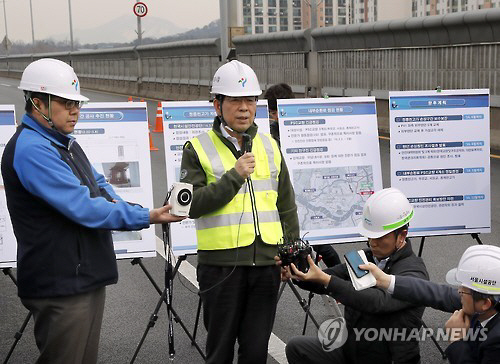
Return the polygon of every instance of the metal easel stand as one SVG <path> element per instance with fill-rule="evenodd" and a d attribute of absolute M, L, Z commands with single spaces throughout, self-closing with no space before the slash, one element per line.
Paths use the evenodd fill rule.
<path fill-rule="evenodd" d="M 27 325 L 30 320 L 32 315 L 30 311 L 26 317 L 20 329 L 14 334 L 14 338 L 15 340 L 10 349 L 3 363 L 4 364 L 8 363 L 9 360 L 17 344 L 21 338 Z M 3 268 L 2 270 L 4 274 L 9 276 L 15 285 L 17 286 L 17 281 L 12 272 L 11 268 Z"/>
<path fill-rule="evenodd" d="M 179 256 L 174 268 L 172 270 L 172 265 L 168 258 L 166 259 L 165 274 L 165 287 L 162 291 L 144 265 L 141 258 L 136 258 L 131 261 L 132 266 L 138 264 L 141 268 L 160 296 L 159 300 L 154 311 L 151 315 L 145 331 L 142 337 L 130 362 L 132 364 L 135 360 L 149 331 L 155 324 L 158 318 L 158 314 L 160 307 L 164 302 L 167 306 L 167 314 L 169 321 L 168 331 L 169 353 L 169 357 L 172 361 L 175 355 L 175 351 L 173 337 L 173 326 L 172 319 L 179 323 L 182 328 L 191 341 L 191 343 L 197 350 L 203 359 L 206 359 L 205 353 L 201 349 L 181 319 L 172 306 L 172 283 L 174 278 L 178 271 L 180 264 L 186 259 L 186 255 Z M 196 326 L 198 323 L 198 313 L 196 321 Z M 201 310 L 198 307 L 198 312 Z"/>
<path fill-rule="evenodd" d="M 431 339 L 441 355 L 443 360 L 447 359 L 447 356 L 444 351 L 439 344 L 435 338 L 434 335 L 430 335 Z M 424 237 L 421 237 L 421 240 L 419 248 L 418 257 L 422 258 L 423 249 L 425 241 L 426 236 L 422 236 Z M 428 327 L 422 319 L 422 327 L 426 328 L 427 329 Z"/>
<path fill-rule="evenodd" d="M 443 359 L 447 359 L 447 356 L 433 335 L 431 336 L 430 336 L 435 345 L 439 351 Z M 425 242 L 426 237 L 424 235 L 421 239 L 418 253 L 418 257 L 422 257 L 423 250 Z M 481 245 L 483 244 L 479 237 L 479 233 L 472 233 L 470 234 L 472 238 L 472 239 L 477 241 L 477 243 Z M 428 328 L 426 324 L 422 320 L 422 325 L 424 328 Z"/>
<path fill-rule="evenodd" d="M 312 322 L 314 323 L 317 328 L 318 329 L 319 329 L 319 325 L 314 317 L 310 311 L 310 307 L 306 300 L 303 298 L 301 296 L 294 284 L 292 283 L 291 279 L 286 280 L 288 281 L 282 282 L 278 295 L 278 301 L 279 301 L 286 285 L 288 285 L 296 297 L 299 303 L 306 315 L 310 317 Z"/>

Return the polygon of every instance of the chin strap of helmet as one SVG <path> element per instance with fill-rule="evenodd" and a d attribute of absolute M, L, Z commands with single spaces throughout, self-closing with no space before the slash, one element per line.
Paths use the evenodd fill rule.
<path fill-rule="evenodd" d="M 220 115 L 219 117 L 223 126 L 229 128 L 229 130 L 234 131 L 232 128 L 231 129 L 225 120 L 223 115 L 222 104 L 225 96 L 221 94 L 217 94 L 216 97 L 216 98 L 219 102 L 219 107 Z"/>
<path fill-rule="evenodd" d="M 494 303 L 493 306 L 499 313 L 500 311 L 500 299 L 497 295 L 496 297 L 496 301 L 494 302 L 492 303 Z"/>
<path fill-rule="evenodd" d="M 51 128 L 55 130 L 57 130 L 54 124 L 51 119 L 51 96 L 52 95 L 48 94 L 48 108 L 49 114 L 48 116 L 43 113 L 40 109 L 34 102 L 31 96 L 32 94 L 31 92 L 27 92 L 25 95 L 25 99 L 30 101 L 32 105 L 48 123 Z"/>

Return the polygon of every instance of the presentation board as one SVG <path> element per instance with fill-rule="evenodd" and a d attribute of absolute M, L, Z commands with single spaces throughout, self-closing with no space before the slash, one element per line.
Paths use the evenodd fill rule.
<path fill-rule="evenodd" d="M 371 97 L 347 97 L 343 98 L 294 99 L 278 100 L 279 123 L 281 146 L 290 174 L 296 197 L 301 235 L 312 244 L 349 242 L 366 240 L 357 231 L 357 226 L 361 219 L 364 204 L 371 194 L 382 188 L 382 181 L 375 98 Z"/>
<path fill-rule="evenodd" d="M 491 229 L 490 160 L 490 126 L 489 89 L 478 90 L 458 90 L 390 92 L 390 124 L 391 186 L 400 189 L 409 199 L 415 209 L 415 216 L 410 225 L 410 236 L 423 236 L 474 233 L 489 233 Z"/>
<path fill-rule="evenodd" d="M 149 144 L 147 106 L 145 102 L 118 102 L 114 103 L 88 103 L 81 109 L 79 121 L 73 134 L 96 170 L 104 175 L 115 191 L 123 200 L 139 204 L 150 209 L 153 209 L 153 192 Z M 112 231 L 114 246 L 117 259 L 141 257 L 152 257 L 156 255 L 156 246 L 154 228 L 150 227 L 139 231 Z"/>
<path fill-rule="evenodd" d="M 11 268 L 16 267 L 16 261 L 17 243 L 14 235 L 9 213 L 7 208 L 5 191 L 2 177 L 0 172 L 0 268 Z M 14 105 L 0 105 L 0 163 L 6 145 L 16 130 L 15 107 Z"/>
<path fill-rule="evenodd" d="M 179 181 L 183 146 L 189 140 L 204 132 L 211 130 L 216 113 L 213 104 L 208 101 L 178 101 L 174 102 L 162 102 L 162 112 L 164 131 L 164 138 L 167 182 L 170 187 L 173 182 Z M 185 219 L 181 223 L 171 224 L 170 227 L 172 248 L 175 255 L 179 255 L 195 253 L 197 249 L 197 241 L 194 220 L 190 219 Z M 269 133 L 269 120 L 268 115 L 267 100 L 258 100 L 255 122 L 258 126 L 259 133 Z"/>

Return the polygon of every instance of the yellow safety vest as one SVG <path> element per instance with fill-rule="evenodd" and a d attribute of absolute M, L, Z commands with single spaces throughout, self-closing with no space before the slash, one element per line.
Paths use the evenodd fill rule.
<path fill-rule="evenodd" d="M 269 134 L 258 134 L 253 138 L 252 149 L 256 162 L 255 170 L 251 175 L 251 184 L 246 181 L 231 201 L 223 207 L 195 220 L 198 246 L 198 250 L 215 250 L 237 248 L 251 245 L 255 239 L 256 229 L 263 241 L 268 244 L 276 244 L 284 237 L 276 204 L 278 195 L 278 181 L 281 165 L 281 155 L 276 143 Z M 191 140 L 193 146 L 207 177 L 207 185 L 216 182 L 228 171 L 233 168 L 237 160 L 231 151 L 212 130 Z M 255 202 L 253 211 L 251 195 L 253 195 Z M 254 190 L 250 191 L 252 185 Z"/>

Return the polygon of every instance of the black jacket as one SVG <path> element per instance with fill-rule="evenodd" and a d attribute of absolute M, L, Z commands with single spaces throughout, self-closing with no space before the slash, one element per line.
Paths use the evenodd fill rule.
<path fill-rule="evenodd" d="M 396 364 L 418 363 L 420 361 L 419 344 L 415 338 L 409 341 L 400 340 L 388 341 L 382 340 L 366 341 L 364 335 L 360 335 L 361 340 L 357 342 L 354 330 L 374 328 L 379 329 L 406 329 L 408 336 L 413 328 L 417 329 L 421 327 L 422 323 L 421 319 L 425 308 L 394 298 L 384 290 L 374 287 L 359 291 L 354 289 L 350 280 L 346 265 L 342 264 L 325 270 L 332 277 L 326 289 L 320 285 L 313 285 L 302 282 L 297 285 L 322 294 L 328 294 L 345 305 L 345 318 L 348 330 L 348 341 L 341 347 L 348 363 L 372 363 L 383 364 L 392 362 Z M 414 254 L 409 240 L 404 247 L 393 254 L 383 271 L 390 274 L 403 275 L 428 279 L 428 274 L 422 259 Z M 367 259 L 373 263 L 373 257 L 370 250 L 366 250 Z"/>
<path fill-rule="evenodd" d="M 406 299 L 412 302 L 435 308 L 444 311 L 451 312 L 462 308 L 461 300 L 456 288 L 445 285 L 441 285 L 431 282 L 403 277 L 396 277 L 393 296 Z M 445 352 L 451 364 L 487 364 L 500 363 L 500 313 L 497 313 L 486 325 L 487 333 L 487 337 L 485 341 L 476 340 L 466 341 L 460 340 L 449 345 Z M 476 338 L 481 338 L 479 334 Z"/>

